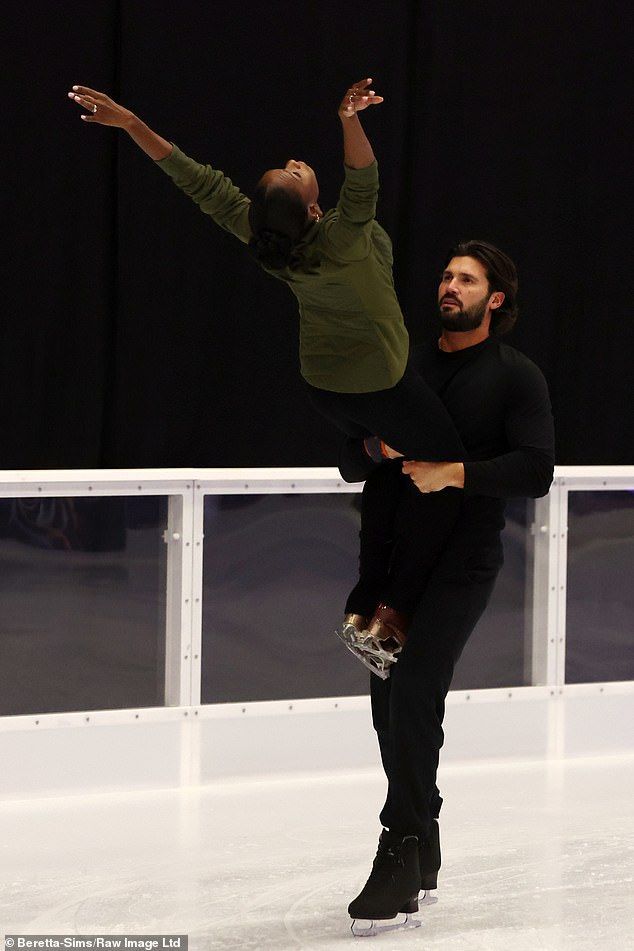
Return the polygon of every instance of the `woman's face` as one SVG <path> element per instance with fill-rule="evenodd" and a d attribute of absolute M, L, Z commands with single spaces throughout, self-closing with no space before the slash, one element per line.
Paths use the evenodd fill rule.
<path fill-rule="evenodd" d="M 267 185 L 274 184 L 296 192 L 308 208 L 317 201 L 319 192 L 317 180 L 313 169 L 304 162 L 290 159 L 283 168 L 269 170 L 262 177 L 261 182 Z"/>

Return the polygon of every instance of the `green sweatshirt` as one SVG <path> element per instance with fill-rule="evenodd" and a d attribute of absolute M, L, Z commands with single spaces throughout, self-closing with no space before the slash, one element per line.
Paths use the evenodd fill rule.
<path fill-rule="evenodd" d="M 354 393 L 371 392 L 392 387 L 403 376 L 408 354 L 408 335 L 393 285 L 391 241 L 375 219 L 378 190 L 378 170 L 376 162 L 362 170 L 345 167 L 345 178 L 337 206 L 309 227 L 301 241 L 295 248 L 289 267 L 267 272 L 288 284 L 298 301 L 300 316 L 300 363 L 302 376 L 312 386 L 333 392 Z M 197 163 L 174 146 L 171 155 L 157 163 L 188 196 L 219 225 L 247 244 L 251 236 L 248 215 L 250 200 L 220 171 Z"/>

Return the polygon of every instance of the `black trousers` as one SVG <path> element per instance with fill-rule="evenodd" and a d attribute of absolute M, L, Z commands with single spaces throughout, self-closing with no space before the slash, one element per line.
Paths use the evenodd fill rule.
<path fill-rule="evenodd" d="M 370 677 L 373 724 L 378 736 L 381 757 L 388 784 L 387 796 L 379 818 L 383 826 L 397 832 L 425 837 L 429 834 L 432 820 L 438 817 L 442 801 L 436 782 L 440 751 L 444 741 L 443 724 L 446 696 L 450 686 L 455 666 L 468 639 L 489 601 L 502 560 L 502 550 L 498 531 L 482 533 L 461 525 L 460 521 L 434 568 L 429 574 L 409 631 L 408 640 L 388 679 L 384 681 L 374 675 Z"/>

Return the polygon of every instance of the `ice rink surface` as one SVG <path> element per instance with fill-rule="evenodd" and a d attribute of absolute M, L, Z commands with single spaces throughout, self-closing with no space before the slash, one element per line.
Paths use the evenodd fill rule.
<path fill-rule="evenodd" d="M 441 768 L 443 869 L 439 878 L 438 904 L 420 909 L 421 928 L 354 939 L 345 907 L 367 879 L 380 829 L 376 818 L 385 791 L 380 772 L 292 775 L 160 792 L 140 792 L 2 803 L 0 807 L 0 934 L 79 935 L 188 934 L 190 951 L 270 951 L 359 949 L 441 951 L 629 951 L 634 948 L 634 755 L 599 758 L 453 765 Z"/>

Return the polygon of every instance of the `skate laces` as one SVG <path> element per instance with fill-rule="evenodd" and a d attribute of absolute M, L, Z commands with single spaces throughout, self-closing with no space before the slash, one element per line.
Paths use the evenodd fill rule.
<path fill-rule="evenodd" d="M 380 841 L 373 865 L 373 872 L 388 872 L 395 867 L 404 867 L 405 863 L 403 855 L 403 843 L 384 843 Z"/>

